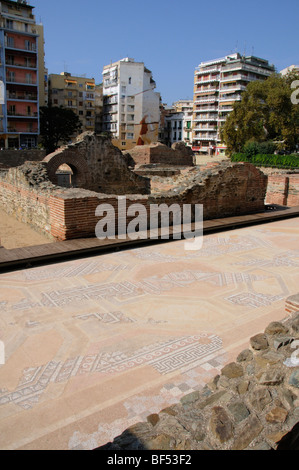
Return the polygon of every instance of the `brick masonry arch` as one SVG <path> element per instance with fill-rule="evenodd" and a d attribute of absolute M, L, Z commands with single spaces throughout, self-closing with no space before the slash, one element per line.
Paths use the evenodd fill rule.
<path fill-rule="evenodd" d="M 56 173 L 59 167 L 64 164 L 66 164 L 73 170 L 72 184 L 74 187 L 78 187 L 86 189 L 89 189 L 88 172 L 88 166 L 86 160 L 80 155 L 78 153 L 71 150 L 66 150 L 62 152 L 58 151 L 53 153 L 47 156 L 43 161 L 47 163 L 48 175 L 50 180 L 53 184 L 57 184 L 57 177 Z"/>

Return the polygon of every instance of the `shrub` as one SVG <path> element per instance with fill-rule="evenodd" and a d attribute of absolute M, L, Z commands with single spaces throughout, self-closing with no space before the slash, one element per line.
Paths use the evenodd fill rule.
<path fill-rule="evenodd" d="M 267 166 L 275 168 L 281 168 L 292 169 L 299 168 L 299 156 L 294 154 L 288 155 L 261 154 L 257 154 L 249 157 L 242 153 L 237 153 L 232 155 L 231 160 L 233 162 L 249 162 L 257 166 Z"/>

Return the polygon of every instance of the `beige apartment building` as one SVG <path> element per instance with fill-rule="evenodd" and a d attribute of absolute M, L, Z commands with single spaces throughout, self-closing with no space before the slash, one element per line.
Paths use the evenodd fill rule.
<path fill-rule="evenodd" d="M 220 134 L 220 128 L 224 124 L 228 114 L 232 111 L 234 103 L 241 100 L 242 93 L 250 82 L 256 80 L 264 80 L 270 75 L 275 72 L 274 66 L 269 64 L 267 60 L 251 56 L 241 56 L 238 52 L 222 58 L 201 63 L 195 72 L 194 89 L 193 113 L 192 137 L 193 141 L 192 150 L 198 154 L 214 153 L 219 154 L 225 152 L 225 146 L 221 143 Z"/>
<path fill-rule="evenodd" d="M 113 144 L 122 150 L 130 149 L 137 145 L 145 145 L 158 141 L 158 136 L 160 117 L 160 94 L 154 91 L 156 84 L 152 76 L 152 72 L 146 68 L 143 62 L 136 62 L 130 57 L 103 67 L 103 115 L 102 130 L 111 133 Z"/>
<path fill-rule="evenodd" d="M 87 131 L 95 131 L 95 78 L 87 78 L 84 76 L 72 76 L 70 73 L 64 72 L 60 74 L 49 74 L 49 104 L 53 106 L 61 106 L 73 110 L 74 112 L 79 118 L 82 124 L 82 132 Z"/>

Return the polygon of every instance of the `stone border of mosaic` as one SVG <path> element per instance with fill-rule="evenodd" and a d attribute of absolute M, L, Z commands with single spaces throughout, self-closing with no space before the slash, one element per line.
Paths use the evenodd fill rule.
<path fill-rule="evenodd" d="M 113 441 L 101 446 L 96 450 L 259 450 L 284 449 L 283 444 L 292 431 L 296 430 L 295 440 L 298 444 L 299 402 L 299 310 L 294 310 L 281 322 L 271 322 L 262 333 L 256 335 L 250 339 L 250 347 L 239 354 L 235 361 L 224 366 L 219 374 L 202 389 L 183 396 L 179 402 L 164 409 L 160 413 L 149 415 L 146 422 L 137 423 L 124 431 L 120 436 L 115 437 Z M 296 297 L 292 296 L 286 300 L 286 311 L 290 303 Z"/>

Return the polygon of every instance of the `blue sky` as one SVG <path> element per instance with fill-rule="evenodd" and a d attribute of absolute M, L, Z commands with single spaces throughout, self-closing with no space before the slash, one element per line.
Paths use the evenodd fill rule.
<path fill-rule="evenodd" d="M 60 73 L 64 71 L 96 79 L 96 83 L 101 83 L 103 66 L 125 57 L 131 57 L 144 63 L 152 72 L 157 85 L 156 91 L 160 92 L 164 103 L 170 105 L 178 99 L 192 98 L 194 71 L 201 61 L 217 58 L 236 51 L 263 58 L 274 64 L 278 71 L 292 64 L 299 64 L 299 0 L 249 0 L 245 3 L 240 0 L 153 0 L 146 2 L 142 0 L 90 0 L 85 2 L 77 0 L 31 0 L 37 22 L 44 24 L 45 40 L 45 58 L 49 73 Z"/>

